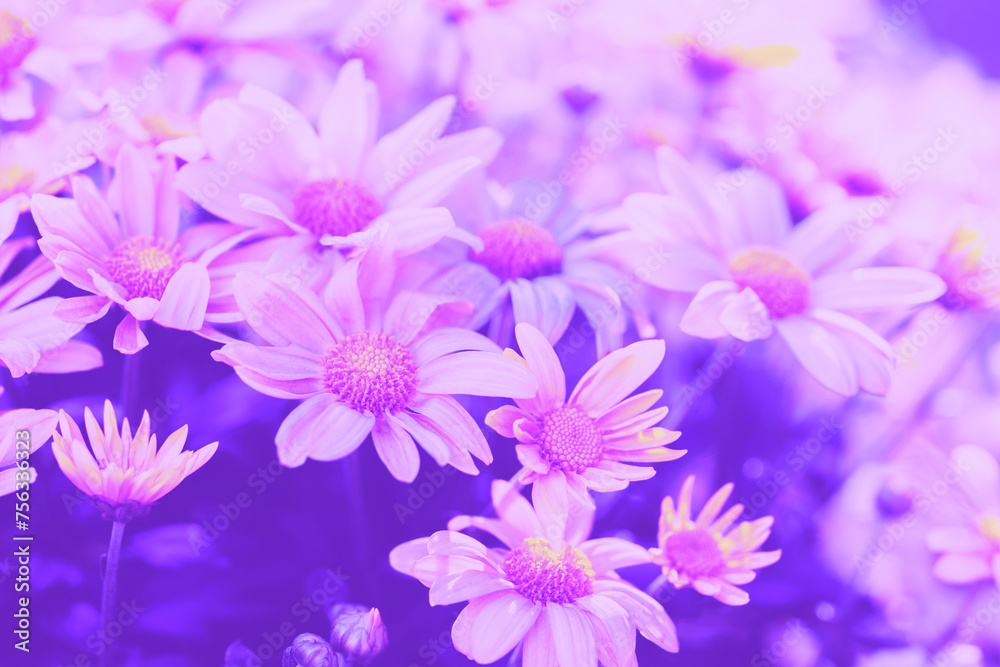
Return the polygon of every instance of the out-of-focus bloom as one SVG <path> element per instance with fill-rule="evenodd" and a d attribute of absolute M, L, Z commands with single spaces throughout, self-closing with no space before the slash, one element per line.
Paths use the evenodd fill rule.
<path fill-rule="evenodd" d="M 712 339 L 731 335 L 745 341 L 764 339 L 777 331 L 806 370 L 825 386 L 843 395 L 853 395 L 860 389 L 883 395 L 888 389 L 893 356 L 889 343 L 866 325 L 843 312 L 908 307 L 933 301 L 945 293 L 946 286 L 939 277 L 927 271 L 906 267 L 854 268 L 862 246 L 853 246 L 844 228 L 858 216 L 855 208 L 847 204 L 819 211 L 793 227 L 780 189 L 764 178 L 749 181 L 730 195 L 736 204 L 724 207 L 715 202 L 690 173 L 692 168 L 673 150 L 664 146 L 656 151 L 661 178 L 670 195 L 645 193 L 628 196 L 623 207 L 637 230 L 663 240 L 672 257 L 667 266 L 650 274 L 649 281 L 660 289 L 696 293 L 681 322 L 681 329 L 688 334 Z"/>
<path fill-rule="evenodd" d="M 558 667 L 635 665 L 635 630 L 666 651 L 678 651 L 675 626 L 658 601 L 621 579 L 615 569 L 649 562 L 648 551 L 619 537 L 588 540 L 594 513 L 586 510 L 573 513 L 571 522 L 558 527 L 542 508 L 534 508 L 510 483 L 497 479 L 492 486 L 493 503 L 499 518 L 461 516 L 451 519 L 446 530 L 399 545 L 390 552 L 390 562 L 396 570 L 416 578 L 430 588 L 429 596 L 432 606 L 469 601 L 452 626 L 454 648 L 482 665 L 497 661 L 523 640 L 522 654 L 525 667 Z M 493 549 L 457 531 L 472 527 L 484 530 L 500 540 L 505 546 Z"/>
<path fill-rule="evenodd" d="M 352 260 L 335 273 L 320 298 L 303 286 L 284 287 L 281 275 L 270 279 L 244 272 L 234 279 L 236 299 L 249 324 L 270 346 L 259 346 L 246 342 L 234 342 L 213 353 L 213 358 L 233 366 L 246 384 L 270 396 L 304 401 L 282 422 L 275 439 L 282 464 L 298 467 L 308 458 L 327 461 L 342 458 L 356 449 L 369 434 L 382 461 L 397 480 L 412 482 L 419 470 L 418 443 L 440 466 L 448 463 L 469 474 L 479 473 L 469 453 L 489 464 L 493 457 L 476 422 L 450 394 L 525 398 L 534 394 L 538 385 L 525 367 L 503 356 L 497 346 L 478 333 L 456 328 L 423 329 L 441 302 L 440 297 L 401 290 L 382 311 L 362 298 L 358 276 L 360 261 Z"/>
<path fill-rule="evenodd" d="M 64 300 L 56 295 L 35 300 L 58 282 L 59 276 L 48 257 L 38 256 L 18 273 L 0 285 L 0 366 L 7 367 L 15 378 L 30 372 L 65 373 L 89 370 L 102 366 L 103 361 L 100 350 L 86 343 L 71 340 L 85 325 L 65 322 L 53 313 Z M 14 229 L 15 217 L 0 221 L 0 278 L 4 274 L 22 251 L 33 246 L 35 242 L 32 238 L 7 239 Z"/>
<path fill-rule="evenodd" d="M 491 322 L 491 336 L 502 344 L 509 340 L 511 323 L 528 323 L 540 330 L 550 343 L 555 344 L 565 333 L 578 307 L 587 318 L 595 335 L 599 356 L 619 347 L 627 323 L 621 298 L 612 287 L 624 283 L 606 248 L 618 242 L 619 236 L 591 238 L 584 219 L 560 226 L 553 221 L 537 223 L 520 216 L 484 223 L 473 229 L 484 246 L 469 251 L 467 261 L 459 261 L 442 273 L 438 280 L 446 290 L 455 290 L 454 285 L 461 286 L 465 296 L 477 306 L 468 324 L 473 330 Z"/>
<path fill-rule="evenodd" d="M 30 460 L 30 456 L 47 442 L 55 430 L 58 417 L 53 410 L 16 409 L 0 413 L 0 496 L 14 492 L 17 483 L 34 481 L 37 473 L 31 468 L 18 467 L 18 461 Z"/>
<path fill-rule="evenodd" d="M 155 502 L 171 491 L 187 477 L 204 465 L 215 453 L 219 443 L 214 442 L 195 451 L 182 451 L 189 430 L 186 425 L 169 436 L 158 450 L 156 436 L 150 433 L 150 416 L 146 411 L 134 435 L 126 417 L 119 432 L 116 416 L 110 400 L 105 400 L 103 433 L 89 408 L 85 408 L 85 424 L 90 444 L 89 451 L 80 428 L 64 411 L 60 411 L 58 432 L 54 433 L 52 449 L 60 467 L 74 485 L 91 497 L 106 519 L 125 522 L 142 514 Z"/>
<path fill-rule="evenodd" d="M 377 608 L 369 609 L 359 605 L 347 604 L 337 604 L 328 611 L 332 621 L 331 642 L 334 647 L 350 659 L 357 661 L 361 664 L 368 664 L 383 651 L 388 642 L 387 631 Z"/>
<path fill-rule="evenodd" d="M 365 77 L 360 60 L 345 63 L 321 112 L 317 130 L 285 100 L 255 85 L 243 86 L 237 98 L 225 98 L 209 104 L 198 121 L 210 158 L 183 166 L 178 175 L 179 186 L 204 208 L 224 219 L 277 234 L 299 235 L 310 244 L 369 246 L 391 233 L 396 251 L 407 254 L 427 247 L 454 231 L 454 219 L 438 204 L 468 171 L 491 160 L 501 143 L 498 133 L 485 127 L 441 138 L 456 102 L 452 96 L 436 100 L 405 124 L 376 140 L 379 114 L 377 90 Z M 235 162 L 241 168 L 235 173 L 228 167 Z M 246 144 L 245 136 L 260 140 Z"/>
<path fill-rule="evenodd" d="M 936 271 L 948 284 L 949 302 L 971 307 L 992 310 L 1000 310 L 1000 252 L 1000 225 L 994 220 L 987 221 L 981 213 L 977 218 L 962 225 L 954 231 L 941 255 Z"/>
<path fill-rule="evenodd" d="M 927 545 L 930 550 L 941 554 L 934 565 L 934 573 L 940 580 L 953 584 L 964 584 L 992 579 L 1000 589 L 1000 465 L 992 454 L 977 445 L 961 445 L 952 452 L 952 461 L 960 461 L 965 472 L 968 495 L 971 505 L 966 525 L 933 528 L 928 531 L 926 538 Z"/>
<path fill-rule="evenodd" d="M 213 283 L 208 264 L 238 240 L 239 227 L 222 224 L 200 224 L 180 234 L 180 207 L 178 193 L 174 190 L 175 162 L 172 155 L 158 161 L 127 144 L 119 151 L 114 179 L 107 201 L 88 178 L 73 178 L 73 200 L 37 194 L 32 199 L 32 212 L 42 236 L 39 245 L 65 279 L 94 296 L 66 298 L 55 313 L 69 322 L 88 323 L 103 317 L 114 303 L 128 312 L 115 331 L 114 349 L 131 355 L 149 344 L 140 327 L 140 322 L 151 320 L 168 328 L 197 331 L 204 325 Z"/>
<path fill-rule="evenodd" d="M 733 488 L 731 483 L 722 487 L 711 497 L 697 517 L 693 517 L 691 497 L 695 476 L 689 476 L 684 482 L 676 508 L 672 497 L 666 497 L 662 502 L 657 541 L 659 546 L 650 550 L 654 562 L 662 567 L 665 575 L 672 584 L 678 588 L 690 585 L 701 594 L 713 597 L 727 605 L 742 605 L 749 602 L 749 595 L 737 586 L 751 582 L 756 576 L 755 570 L 775 563 L 781 557 L 781 550 L 756 552 L 770 535 L 773 517 L 765 517 L 731 526 L 744 510 L 741 504 L 735 505 L 719 516 Z"/>
<path fill-rule="evenodd" d="M 332 645 L 321 637 L 311 633 L 304 633 L 295 637 L 291 646 L 286 649 L 283 656 L 282 667 L 342 667 L 344 663 L 343 657 L 337 653 Z"/>
<path fill-rule="evenodd" d="M 654 426 L 666 416 L 668 408 L 649 409 L 662 395 L 662 390 L 655 389 L 628 398 L 658 367 L 665 353 L 664 341 L 641 341 L 611 353 L 599 361 L 582 377 L 567 401 L 565 373 L 552 347 L 537 329 L 524 323 L 517 325 L 516 336 L 523 357 L 510 350 L 504 353 L 525 365 L 538 380 L 538 393 L 530 399 L 515 399 L 516 405 L 498 408 L 487 415 L 486 423 L 503 436 L 517 439 L 516 453 L 524 468 L 519 481 L 532 485 L 533 503 L 560 517 L 567 517 L 571 500 L 593 507 L 588 488 L 604 492 L 625 489 L 631 481 L 648 479 L 656 473 L 652 467 L 628 464 L 671 461 L 683 455 L 686 450 L 673 450 L 664 446 L 675 441 L 681 433 Z"/>

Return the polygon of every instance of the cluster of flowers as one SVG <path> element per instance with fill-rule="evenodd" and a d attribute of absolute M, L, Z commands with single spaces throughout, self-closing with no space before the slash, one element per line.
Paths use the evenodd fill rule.
<path fill-rule="evenodd" d="M 470 475 L 496 475 L 485 426 L 514 447 L 521 471 L 491 483 L 494 517 L 455 515 L 442 531 L 400 544 L 387 556 L 393 568 L 427 585 L 432 606 L 468 602 L 451 629 L 455 649 L 482 665 L 519 651 L 524 665 L 635 665 L 636 631 L 667 652 L 679 650 L 677 631 L 660 602 L 616 570 L 655 563 L 668 583 L 738 606 L 750 602 L 744 586 L 782 553 L 763 550 L 773 518 L 746 519 L 743 503 L 725 509 L 734 484 L 726 484 L 693 513 L 694 476 L 662 503 L 655 546 L 610 536 L 591 539 L 597 495 L 619 492 L 687 452 L 668 448 L 681 434 L 664 426 L 663 392 L 682 406 L 671 418 L 675 429 L 716 379 L 711 353 L 705 374 L 642 391 L 668 354 L 705 356 L 698 339 L 720 339 L 731 357 L 749 342 L 763 347 L 773 374 L 798 391 L 789 415 L 842 409 L 850 442 L 839 465 L 847 482 L 827 506 L 819 547 L 837 572 L 879 601 L 910 642 L 922 637 L 900 602 L 941 593 L 911 590 L 894 572 L 911 551 L 864 540 L 885 525 L 925 526 L 918 548 L 945 583 L 1000 579 L 1000 478 L 995 433 L 962 431 L 962 414 L 990 415 L 1000 356 L 959 373 L 1000 307 L 995 163 L 1000 137 L 992 123 L 1000 96 L 962 60 L 940 57 L 866 2 L 679 2 L 427 0 L 347 3 L 205 0 L 63 4 L 12 0 L 0 13 L 0 279 L 0 362 L 14 379 L 32 373 L 79 373 L 104 364 L 91 325 L 115 311 L 114 352 L 133 356 L 148 346 L 149 326 L 178 330 L 219 344 L 211 354 L 257 392 L 297 403 L 273 434 L 283 466 L 344 459 L 368 441 L 395 480 L 412 483 L 426 458 Z M 0 413 L 0 494 L 23 489 L 35 477 L 15 462 L 14 432 L 30 428 L 36 449 L 49 439 L 60 468 L 115 524 L 110 555 L 121 547 L 121 529 L 212 458 L 218 444 L 184 452 L 186 426 L 158 446 L 146 413 L 134 433 L 107 401 L 103 431 L 87 408 L 84 434 L 68 413 L 26 406 Z M 368 661 L 387 643 L 378 610 L 341 612 L 330 618 L 362 638 L 340 643 L 302 634 L 285 653 L 286 665 Z M 976 489 L 974 507 L 920 497 L 927 472 L 951 457 L 955 474 L 942 484 Z M 477 420 L 473 398 L 511 399 Z M 951 648 L 968 651 L 975 638 L 960 636 Z M 567 370 L 580 378 L 567 398 Z"/>

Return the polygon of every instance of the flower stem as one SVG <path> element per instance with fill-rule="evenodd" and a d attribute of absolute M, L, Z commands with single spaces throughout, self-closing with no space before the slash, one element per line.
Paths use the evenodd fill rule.
<path fill-rule="evenodd" d="M 114 618 L 117 591 L 118 569 L 125 526 L 124 522 L 116 521 L 113 523 L 104 574 L 102 598 L 101 629 L 103 639 Z M 107 665 L 107 655 L 112 647 L 108 646 L 108 650 L 102 654 L 101 665 Z"/>
<path fill-rule="evenodd" d="M 123 370 L 121 390 L 122 394 L 121 401 L 125 417 L 131 417 L 135 418 L 136 412 L 138 410 L 140 385 L 139 381 L 140 365 L 139 352 L 129 355 L 125 355 Z"/>

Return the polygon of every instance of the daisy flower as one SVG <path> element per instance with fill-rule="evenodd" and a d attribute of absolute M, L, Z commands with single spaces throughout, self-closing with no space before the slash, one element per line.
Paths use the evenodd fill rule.
<path fill-rule="evenodd" d="M 225 98 L 209 104 L 200 116 L 199 126 L 208 151 L 208 159 L 185 165 L 178 174 L 178 185 L 199 204 L 221 218 L 273 234 L 303 236 L 314 243 L 369 246 L 387 233 L 394 234 L 396 250 L 404 254 L 428 247 L 454 230 L 454 222 L 447 209 L 436 206 L 469 170 L 491 161 L 501 142 L 497 132 L 486 127 L 441 137 L 456 104 L 453 96 L 434 101 L 405 124 L 376 140 L 379 115 L 377 89 L 364 75 L 362 61 L 353 59 L 341 68 L 336 83 L 320 113 L 317 132 L 304 116 L 281 98 L 255 85 L 245 85 L 236 98 Z"/>
<path fill-rule="evenodd" d="M 683 332 L 708 339 L 731 335 L 746 342 L 766 338 L 777 332 L 806 370 L 825 386 L 843 395 L 854 395 L 860 388 L 881 395 L 888 390 L 893 353 L 887 341 L 860 321 L 844 312 L 906 307 L 934 301 L 946 291 L 945 283 L 931 272 L 909 267 L 854 268 L 861 258 L 863 246 L 853 246 L 844 228 L 857 217 L 857 210 L 849 205 L 820 210 L 793 227 L 780 189 L 765 178 L 750 181 L 731 195 L 737 206 L 724 207 L 713 200 L 690 173 L 691 169 L 674 150 L 662 146 L 656 153 L 661 178 L 670 195 L 642 193 L 625 198 L 624 209 L 638 231 L 662 240 L 672 256 L 668 266 L 650 275 L 649 281 L 658 288 L 695 294 L 680 323 Z"/>
<path fill-rule="evenodd" d="M 657 542 L 659 547 L 650 550 L 653 562 L 661 566 L 668 581 L 678 588 L 690 585 L 701 594 L 713 597 L 727 605 L 742 605 L 749 602 L 749 595 L 737 586 L 751 582 L 756 576 L 755 570 L 775 563 L 781 557 L 781 550 L 756 552 L 770 534 L 773 516 L 732 525 L 745 509 L 739 503 L 719 516 L 734 486 L 730 483 L 720 488 L 708 501 L 696 518 L 692 518 L 691 496 L 695 478 L 690 475 L 684 482 L 676 508 L 672 497 L 665 497 L 662 503 Z"/>
<path fill-rule="evenodd" d="M 53 410 L 16 409 L 8 411 L 0 412 L 0 496 L 13 493 L 22 482 L 35 482 L 36 474 L 33 468 L 23 469 L 18 466 L 18 462 L 24 459 L 26 454 L 33 454 L 48 441 L 56 427 L 58 416 Z M 19 448 L 17 442 L 28 442 L 28 449 Z"/>
<path fill-rule="evenodd" d="M 106 519 L 124 523 L 143 514 L 155 502 L 175 488 L 187 477 L 203 466 L 216 452 L 219 443 L 214 442 L 196 451 L 182 451 L 189 430 L 186 425 L 169 436 L 158 449 L 156 434 L 150 434 L 150 414 L 145 411 L 137 429 L 133 435 L 127 418 L 123 419 L 120 433 L 115 413 L 110 400 L 105 400 L 102 432 L 89 408 L 85 408 L 85 424 L 90 446 L 89 451 L 79 426 L 62 410 L 59 415 L 59 431 L 53 434 L 52 448 L 59 466 L 74 485 L 91 497 Z"/>
<path fill-rule="evenodd" d="M 234 342 L 213 353 L 213 359 L 232 365 L 246 384 L 267 395 L 304 401 L 283 421 L 275 437 L 280 460 L 286 466 L 299 466 L 308 458 L 326 461 L 342 458 L 356 449 L 370 433 L 377 453 L 392 475 L 401 481 L 412 482 L 419 470 L 418 443 L 440 466 L 448 463 L 469 474 L 478 474 L 469 452 L 488 464 L 493 460 L 487 442 L 473 419 L 450 394 L 525 398 L 534 394 L 538 386 L 526 368 L 503 355 L 498 347 L 482 335 L 459 328 L 424 329 L 440 302 L 440 297 L 409 291 L 399 291 L 383 310 L 362 299 L 358 276 L 361 259 L 354 259 L 336 271 L 320 298 L 302 284 L 286 285 L 281 275 L 268 279 L 246 271 L 234 280 L 235 298 L 248 323 L 269 345 Z"/>
<path fill-rule="evenodd" d="M 523 357 L 510 350 L 504 353 L 523 364 L 538 381 L 538 392 L 531 399 L 515 399 L 516 405 L 498 408 L 487 415 L 486 423 L 503 436 L 517 439 L 516 454 L 524 467 L 519 480 L 525 484 L 533 484 L 532 495 L 535 507 L 544 507 L 558 517 L 566 518 L 571 499 L 593 507 L 588 489 L 605 492 L 625 489 L 631 481 L 648 479 L 656 473 L 652 467 L 629 464 L 671 461 L 685 454 L 687 450 L 673 450 L 664 446 L 675 441 L 681 433 L 654 426 L 666 416 L 669 408 L 650 409 L 662 395 L 662 390 L 655 389 L 629 397 L 658 367 L 665 353 L 665 343 L 660 340 L 638 342 L 611 353 L 596 363 L 581 379 L 567 401 L 565 374 L 553 348 L 536 328 L 522 322 L 514 330 Z"/>
<path fill-rule="evenodd" d="M 126 315 L 115 331 L 114 349 L 131 355 L 149 344 L 139 324 L 150 320 L 169 328 L 197 331 L 203 327 L 213 285 L 207 264 L 240 239 L 241 228 L 224 224 L 201 224 L 179 234 L 180 212 L 179 194 L 174 190 L 175 162 L 171 155 L 158 162 L 126 143 L 118 153 L 115 174 L 107 200 L 100 195 L 90 179 L 74 177 L 72 199 L 36 194 L 32 199 L 31 210 L 42 236 L 39 245 L 65 279 L 94 296 L 66 298 L 55 314 L 70 322 L 89 323 L 103 317 L 114 303 L 126 310 Z"/>
<path fill-rule="evenodd" d="M 431 606 L 469 601 L 452 626 L 452 638 L 456 649 L 479 664 L 494 663 L 521 643 L 524 667 L 597 667 L 598 661 L 606 667 L 635 665 L 635 630 L 667 652 L 678 651 L 675 626 L 658 601 L 621 579 L 615 569 L 649 562 L 648 551 L 621 538 L 588 539 L 594 514 L 589 511 L 574 513 L 572 522 L 558 529 L 544 511 L 532 506 L 510 483 L 497 479 L 492 486 L 492 499 L 499 518 L 460 516 L 451 519 L 446 530 L 396 546 L 390 554 L 390 565 L 399 572 L 414 577 L 428 587 Z M 491 548 L 459 531 L 470 527 L 480 529 L 496 537 L 504 546 Z"/>
<path fill-rule="evenodd" d="M 65 373 L 89 370 L 102 366 L 104 360 L 99 350 L 91 345 L 70 339 L 81 331 L 84 325 L 64 322 L 53 313 L 64 300 L 60 297 L 52 296 L 37 299 L 59 281 L 59 276 L 48 257 L 38 256 L 18 272 L 0 285 L 0 366 L 6 367 L 15 378 L 31 372 L 52 373 Z M 21 253 L 35 245 L 34 238 L 7 239 L 14 229 L 15 217 L 0 221 L 0 278 L 4 275 Z"/>

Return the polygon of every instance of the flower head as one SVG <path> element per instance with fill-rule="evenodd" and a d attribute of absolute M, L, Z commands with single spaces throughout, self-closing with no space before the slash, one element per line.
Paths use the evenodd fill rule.
<path fill-rule="evenodd" d="M 261 277 L 249 272 L 238 275 L 235 281 L 236 299 L 250 326 L 270 345 L 259 346 L 246 342 L 232 342 L 212 354 L 215 359 L 231 365 L 248 385 L 268 395 L 304 401 L 284 420 L 275 437 L 281 462 L 296 467 L 309 458 L 325 461 L 342 458 L 357 448 L 369 434 L 382 461 L 396 478 L 408 482 L 417 477 L 420 461 L 418 444 L 441 465 L 448 463 L 472 475 L 478 472 L 470 454 L 488 463 L 493 460 L 487 442 L 475 421 L 450 394 L 527 397 L 538 389 L 535 380 L 523 366 L 503 356 L 498 347 L 480 334 L 450 327 L 432 329 L 428 324 L 441 301 L 439 296 L 400 290 L 384 308 L 362 297 L 361 260 L 354 259 L 337 271 L 320 298 L 302 284 L 285 286 L 287 276 Z"/>
<path fill-rule="evenodd" d="M 679 325 L 685 333 L 705 338 L 718 338 L 731 335 L 747 342 L 767 338 L 777 331 L 797 359 L 821 384 L 843 395 L 854 395 L 860 388 L 881 395 L 887 391 L 894 357 L 888 342 L 848 312 L 915 306 L 932 301 L 945 294 L 945 282 L 931 272 L 909 267 L 857 268 L 864 247 L 851 236 L 857 210 L 847 204 L 818 211 L 793 227 L 782 191 L 763 176 L 748 181 L 725 202 L 717 202 L 691 173 L 692 168 L 671 148 L 661 147 L 656 154 L 661 178 L 670 195 L 643 193 L 627 197 L 623 209 L 639 235 L 660 240 L 672 256 L 667 266 L 649 275 L 649 283 L 664 289 L 695 294 Z"/>
<path fill-rule="evenodd" d="M 41 248 L 66 280 L 95 296 L 69 298 L 60 306 L 57 314 L 67 321 L 89 323 L 105 315 L 112 304 L 118 304 L 128 313 L 116 329 L 114 347 L 123 353 L 134 353 L 148 344 L 139 322 L 151 320 L 168 328 L 197 331 L 205 324 L 212 289 L 219 290 L 207 264 L 240 240 L 238 227 L 223 225 L 197 225 L 181 234 L 178 193 L 173 188 L 176 166 L 172 155 L 157 162 L 127 143 L 119 151 L 112 188 L 107 198 L 101 196 L 90 180 L 79 176 L 73 179 L 73 200 L 37 194 L 32 198 L 32 212 L 42 235 Z M 116 203 L 117 217 L 109 204 Z"/>
<path fill-rule="evenodd" d="M 524 364 L 538 380 L 538 393 L 530 399 L 515 399 L 516 406 L 505 406 L 488 413 L 486 423 L 503 436 L 517 439 L 516 453 L 524 468 L 520 481 L 533 484 L 533 496 L 536 506 L 544 501 L 557 516 L 566 516 L 571 498 L 586 505 L 593 505 L 587 490 L 612 491 L 624 489 L 632 481 L 648 479 L 654 475 L 654 468 L 629 464 L 661 462 L 677 459 L 686 452 L 665 447 L 681 434 L 655 425 L 667 415 L 667 407 L 650 409 L 662 395 L 662 390 L 651 390 L 628 398 L 656 370 L 665 353 L 664 341 L 642 341 L 613 352 L 599 361 L 585 374 L 567 400 L 565 374 L 553 348 L 537 329 L 523 322 L 515 330 L 523 358 L 509 349 L 506 354 Z"/>
<path fill-rule="evenodd" d="M 737 586 L 751 582 L 756 576 L 755 570 L 772 564 L 780 558 L 781 550 L 756 552 L 770 534 L 773 517 L 767 517 L 731 526 L 743 512 L 744 506 L 737 504 L 719 516 L 733 488 L 732 484 L 725 485 L 712 496 L 697 517 L 693 517 L 691 503 L 694 475 L 685 480 L 676 508 L 672 497 L 665 497 L 662 503 L 657 541 L 659 546 L 650 550 L 653 561 L 662 567 L 665 575 L 672 584 L 678 588 L 690 585 L 701 594 L 713 597 L 726 604 L 741 605 L 749 602 L 749 595 Z"/>
<path fill-rule="evenodd" d="M 344 663 L 343 657 L 337 653 L 331 644 L 317 635 L 310 633 L 302 633 L 294 638 L 292 645 L 287 648 L 283 654 L 282 667 L 341 667 Z"/>
<path fill-rule="evenodd" d="M 377 608 L 366 608 L 359 605 L 347 604 L 339 604 L 331 607 L 328 613 L 332 620 L 331 641 L 333 646 L 346 656 L 361 664 L 367 664 L 383 651 L 388 642 L 387 631 Z"/>
<path fill-rule="evenodd" d="M 151 433 L 149 412 L 144 412 L 139 426 L 133 435 L 127 418 L 123 419 L 120 432 L 111 400 L 105 400 L 102 432 L 89 408 L 85 408 L 85 424 L 90 446 L 89 451 L 81 431 L 65 411 L 60 411 L 58 432 L 53 434 L 53 450 L 60 468 L 79 489 L 90 496 L 106 518 L 124 522 L 143 514 L 150 505 L 160 499 L 206 463 L 215 453 L 218 443 L 214 442 L 196 451 L 182 451 L 189 430 L 186 425 L 166 438 L 158 449 L 156 435 Z"/>
<path fill-rule="evenodd" d="M 601 664 L 615 667 L 635 664 L 635 630 L 666 651 L 678 651 L 676 629 L 659 602 L 621 579 L 615 569 L 650 562 L 647 550 L 619 538 L 588 539 L 594 513 L 588 510 L 573 513 L 568 523 L 558 521 L 542 508 L 534 507 L 507 481 L 493 481 L 492 499 L 499 518 L 460 516 L 450 520 L 447 530 L 397 546 L 390 554 L 390 562 L 396 570 L 416 578 L 429 587 L 430 604 L 437 605 L 469 601 L 451 628 L 455 648 L 481 665 L 495 662 L 523 641 L 522 654 L 525 667 L 570 667 Z M 457 531 L 475 527 L 495 536 L 504 546 L 492 548 Z"/>

